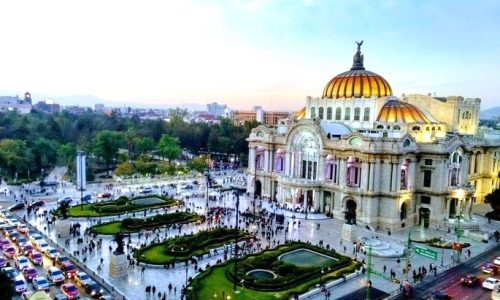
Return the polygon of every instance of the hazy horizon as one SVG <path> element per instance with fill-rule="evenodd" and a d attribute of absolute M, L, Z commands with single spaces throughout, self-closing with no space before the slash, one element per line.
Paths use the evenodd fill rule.
<path fill-rule="evenodd" d="M 496 72 L 500 67 L 498 52 L 500 44 L 500 2 L 494 1 L 340 1 L 305 0 L 296 2 L 263 0 L 221 2 L 217 1 L 192 1 L 170 2 L 152 0 L 147 2 L 125 1 L 88 1 L 87 2 L 49 1 L 14 1 L 0 4 L 3 45 L 0 51 L 0 91 L 20 95 L 29 90 L 35 99 L 42 100 L 47 94 L 55 98 L 77 95 L 90 95 L 107 102 L 170 106 L 185 103 L 223 103 L 235 109 L 248 109 L 258 104 L 269 110 L 297 110 L 304 106 L 307 96 L 320 97 L 325 85 L 333 76 L 350 69 L 356 46 L 354 40 L 365 40 L 362 48 L 366 69 L 378 73 L 390 83 L 395 96 L 416 93 L 443 96 L 457 95 L 482 98 L 482 110 L 498 105 Z"/>

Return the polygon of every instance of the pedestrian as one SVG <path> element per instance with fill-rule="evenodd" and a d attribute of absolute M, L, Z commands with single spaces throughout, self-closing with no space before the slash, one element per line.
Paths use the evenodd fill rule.
<path fill-rule="evenodd" d="M 383 273 L 385 274 L 387 268 L 385 264 L 383 267 Z"/>

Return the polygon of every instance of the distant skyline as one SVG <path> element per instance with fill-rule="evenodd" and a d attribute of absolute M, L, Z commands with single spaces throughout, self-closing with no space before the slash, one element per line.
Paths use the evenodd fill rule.
<path fill-rule="evenodd" d="M 391 85 L 395 96 L 414 93 L 434 93 L 438 96 L 457 95 L 482 98 L 482 110 L 499 105 L 497 72 L 500 68 L 500 1 L 395 1 L 323 1 L 319 0 L 287 1 L 258 0 L 248 1 L 83 1 L 8 1 L 0 3 L 0 29 L 2 40 L 0 51 L 0 94 L 21 94 L 29 90 L 36 100 L 50 95 L 54 98 L 75 95 L 91 95 L 111 103 L 132 103 L 170 106 L 175 104 L 220 102 L 236 109 L 248 109 L 258 104 L 268 109 L 296 110 L 304 106 L 306 96 L 320 97 L 325 85 L 333 76 L 350 69 L 356 47 L 354 40 L 365 40 L 362 49 L 366 69 L 382 75 Z"/>

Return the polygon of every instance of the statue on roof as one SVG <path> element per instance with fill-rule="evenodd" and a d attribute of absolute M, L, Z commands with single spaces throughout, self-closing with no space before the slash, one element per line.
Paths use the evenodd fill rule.
<path fill-rule="evenodd" d="M 363 42 L 363 40 L 360 42 L 355 41 L 357 45 L 357 51 L 360 52 L 360 47 L 362 46 Z"/>
<path fill-rule="evenodd" d="M 358 70 L 365 70 L 363 63 L 364 58 L 363 55 L 360 50 L 362 43 L 363 45 L 363 39 L 361 42 L 355 41 L 357 45 L 357 51 L 354 56 L 353 61 L 353 65 L 351 69 L 351 71 Z"/>

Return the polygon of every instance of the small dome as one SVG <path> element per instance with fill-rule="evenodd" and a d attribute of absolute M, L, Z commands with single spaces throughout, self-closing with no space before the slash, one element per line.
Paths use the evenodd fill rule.
<path fill-rule="evenodd" d="M 365 70 L 363 63 L 364 58 L 361 53 L 360 48 L 363 42 L 358 43 L 358 48 L 353 60 L 353 65 L 350 71 L 344 72 L 336 76 L 328 82 L 324 89 L 322 98 L 357 98 L 364 97 L 368 98 L 374 96 L 378 97 L 378 98 L 392 95 L 392 90 L 388 82 L 381 76 L 373 72 Z"/>
<path fill-rule="evenodd" d="M 436 123 L 436 121 L 430 116 L 415 106 L 406 102 L 402 102 L 395 97 L 390 97 L 390 99 L 384 104 L 379 113 L 377 119 L 378 122 L 393 123 Z"/>

